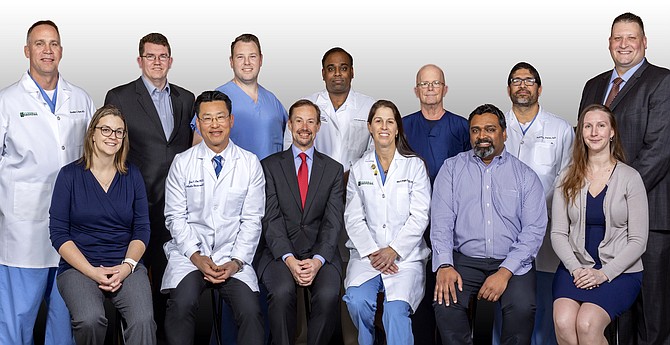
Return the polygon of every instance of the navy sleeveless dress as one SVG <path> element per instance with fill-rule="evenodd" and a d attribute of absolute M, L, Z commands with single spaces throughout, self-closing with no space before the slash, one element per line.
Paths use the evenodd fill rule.
<path fill-rule="evenodd" d="M 568 298 L 580 302 L 593 303 L 603 308 L 609 315 L 612 320 L 628 309 L 634 302 L 640 290 L 642 277 L 642 272 L 624 273 L 609 282 L 605 282 L 598 287 L 589 290 L 577 288 L 573 282 L 573 278 L 562 262 L 558 268 L 553 281 L 553 299 Z M 595 261 L 594 268 L 598 269 L 602 267 L 598 253 L 598 247 L 604 238 L 605 230 L 605 216 L 603 210 L 603 203 L 607 189 L 607 185 L 595 198 L 587 192 L 585 235 L 586 249 L 589 254 Z"/>

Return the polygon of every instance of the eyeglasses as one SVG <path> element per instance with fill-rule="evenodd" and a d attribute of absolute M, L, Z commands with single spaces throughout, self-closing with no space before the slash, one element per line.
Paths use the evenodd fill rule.
<path fill-rule="evenodd" d="M 432 85 L 435 88 L 437 88 L 443 85 L 445 85 L 446 84 L 440 81 L 436 80 L 431 82 L 425 81 L 423 81 L 416 84 L 416 86 L 422 88 L 422 89 L 426 89 L 430 86 Z"/>
<path fill-rule="evenodd" d="M 140 56 L 150 61 L 154 61 L 157 59 L 162 62 L 166 62 L 170 57 L 169 55 L 165 54 L 156 55 L 154 54 L 147 54 Z"/>
<path fill-rule="evenodd" d="M 231 115 L 229 115 L 209 116 L 207 115 L 202 117 L 198 117 L 203 124 L 208 125 L 212 124 L 215 120 L 217 123 L 221 123 L 227 120 L 230 116 Z"/>
<path fill-rule="evenodd" d="M 520 86 L 522 82 L 527 86 L 532 86 L 535 84 L 536 80 L 535 78 L 524 78 L 526 79 L 520 78 L 512 78 L 511 80 L 510 78 L 510 83 L 515 86 Z"/>
<path fill-rule="evenodd" d="M 115 137 L 119 139 L 122 139 L 126 137 L 127 131 L 123 129 L 117 129 L 115 130 L 107 126 L 102 126 L 98 127 L 95 127 L 96 129 L 100 129 L 101 133 L 104 137 L 111 137 L 112 133 L 114 133 Z"/>

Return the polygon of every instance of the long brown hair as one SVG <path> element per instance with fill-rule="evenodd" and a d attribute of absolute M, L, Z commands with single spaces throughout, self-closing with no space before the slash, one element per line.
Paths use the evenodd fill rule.
<path fill-rule="evenodd" d="M 563 197 L 569 202 L 574 203 L 580 190 L 584 185 L 587 171 L 588 155 L 588 149 L 584 141 L 583 129 L 585 116 L 588 112 L 595 111 L 600 111 L 607 114 L 614 134 L 610 143 L 610 156 L 619 161 L 625 162 L 625 157 L 618 130 L 615 118 L 611 110 L 606 106 L 599 104 L 593 104 L 586 107 L 579 116 L 578 123 L 576 129 L 576 137 L 574 143 L 572 155 L 572 162 L 569 166 L 561 185 Z"/>
<path fill-rule="evenodd" d="M 85 134 L 83 155 L 77 162 L 85 167 L 86 171 L 90 169 L 93 156 L 95 155 L 93 138 L 96 128 L 103 117 L 108 116 L 117 116 L 123 121 L 125 130 L 127 131 L 127 124 L 125 118 L 118 108 L 112 105 L 105 105 L 97 110 L 94 114 L 89 124 L 86 134 Z M 114 160 L 115 167 L 120 174 L 127 174 L 127 167 L 126 162 L 129 149 L 129 143 L 128 134 L 126 131 L 126 134 L 122 141 L 120 150 L 116 154 Z"/>
<path fill-rule="evenodd" d="M 395 139 L 395 144 L 396 148 L 401 155 L 405 157 L 418 157 L 419 155 L 412 150 L 405 136 L 404 131 L 403 125 L 402 118 L 398 109 L 394 103 L 390 101 L 386 100 L 377 100 L 372 106 L 370 110 L 369 115 L 367 121 L 370 125 L 374 116 L 377 110 L 381 108 L 389 108 L 393 113 L 395 122 L 397 126 L 398 134 Z"/>

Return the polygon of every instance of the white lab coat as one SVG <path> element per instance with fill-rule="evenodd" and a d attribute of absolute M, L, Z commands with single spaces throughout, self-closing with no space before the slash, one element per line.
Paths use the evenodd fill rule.
<path fill-rule="evenodd" d="M 507 139 L 505 143 L 506 150 L 531 168 L 539 177 L 545 193 L 548 208 L 550 212 L 554 189 L 554 184 L 561 171 L 568 166 L 571 161 L 572 149 L 575 134 L 572 126 L 566 120 L 546 111 L 541 106 L 534 122 L 524 135 L 517 119 L 512 109 L 505 115 L 507 124 Z M 536 259 L 536 266 L 538 271 L 549 272 L 555 272 L 559 261 L 551 246 L 550 231 L 546 231 L 544 240 Z"/>
<path fill-rule="evenodd" d="M 165 206 L 166 226 L 174 239 L 164 244 L 164 250 L 168 259 L 167 267 L 163 278 L 161 290 L 163 292 L 176 287 L 187 274 L 198 269 L 190 260 L 191 255 L 199 250 L 202 255 L 211 257 L 215 264 L 221 265 L 235 258 L 242 260 L 245 264 L 242 270 L 232 276 L 247 284 L 252 291 L 259 291 L 255 272 L 251 265 L 261 235 L 261 221 L 265 207 L 265 180 L 259 160 L 255 155 L 235 145 L 231 140 L 226 148 L 221 154 L 224 159 L 222 171 L 217 179 L 212 162 L 215 153 L 203 142 L 174 157 L 166 182 L 166 195 Z"/>
<path fill-rule="evenodd" d="M 67 82 L 59 75 L 55 113 L 53 114 L 32 78 L 25 72 L 19 81 L 0 91 L 0 264 L 14 267 L 31 268 L 57 267 L 60 257 L 51 244 L 48 225 L 49 213 L 53 187 L 57 175 L 61 167 L 81 157 L 85 133 L 89 122 L 96 109 L 90 96 L 82 89 Z"/>
<path fill-rule="evenodd" d="M 372 148 L 372 141 L 367 126 L 367 121 L 370 110 L 375 100 L 369 96 L 350 90 L 345 102 L 335 111 L 327 91 L 324 90 L 303 98 L 310 100 L 320 108 L 321 114 L 321 126 L 318 134 L 315 139 L 314 146 L 316 150 L 325 154 L 342 164 L 345 172 L 349 170 L 351 165 L 357 161 L 368 149 Z M 287 125 L 284 135 L 284 149 L 288 149 L 292 143 L 292 135 Z"/>
<path fill-rule="evenodd" d="M 381 273 L 370 265 L 368 255 L 380 249 L 390 246 L 399 254 L 396 263 L 400 271 L 393 275 L 381 274 L 386 291 L 387 301 L 401 300 L 407 302 L 415 311 L 424 295 L 425 277 L 425 267 L 430 251 L 423 238 L 423 234 L 429 222 L 429 211 L 431 190 L 429 178 L 423 161 L 417 157 L 404 157 L 396 151 L 383 186 L 377 167 L 374 150 L 368 152 L 351 167 L 347 188 L 347 201 L 345 211 L 345 224 L 349 239 L 346 244 L 350 251 L 350 259 L 344 284 L 345 288 L 358 286 Z"/>

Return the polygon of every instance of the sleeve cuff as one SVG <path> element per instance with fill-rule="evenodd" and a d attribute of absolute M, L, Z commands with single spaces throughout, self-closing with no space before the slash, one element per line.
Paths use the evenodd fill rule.
<path fill-rule="evenodd" d="M 288 257 L 293 256 L 295 255 L 292 253 L 286 253 L 288 254 L 284 254 L 282 257 L 282 261 L 284 261 L 285 262 Z"/>
<path fill-rule="evenodd" d="M 326 262 L 325 257 L 324 259 L 321 255 L 317 254 L 315 254 L 313 257 L 313 259 L 318 259 L 321 263 L 323 266 Z"/>

